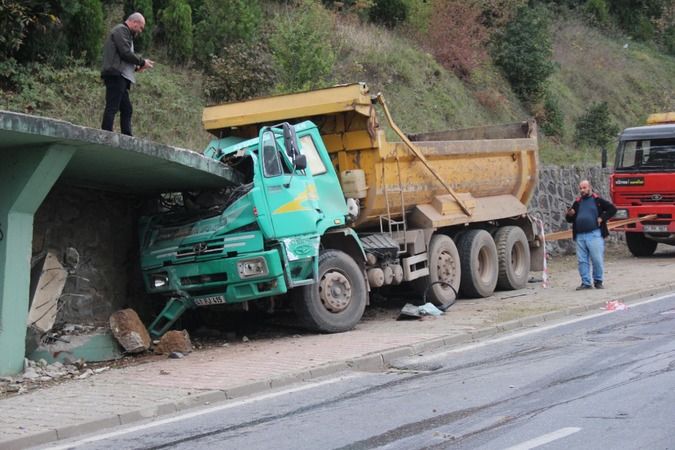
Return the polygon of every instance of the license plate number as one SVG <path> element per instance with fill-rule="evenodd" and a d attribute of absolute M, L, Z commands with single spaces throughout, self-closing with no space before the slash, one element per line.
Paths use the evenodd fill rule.
<path fill-rule="evenodd" d="M 226 302 L 224 296 L 220 295 L 218 296 L 213 296 L 198 298 L 194 299 L 193 301 L 196 306 L 206 306 L 220 304 L 225 304 Z"/>
<path fill-rule="evenodd" d="M 644 231 L 647 232 L 667 232 L 667 225 L 644 225 Z"/>

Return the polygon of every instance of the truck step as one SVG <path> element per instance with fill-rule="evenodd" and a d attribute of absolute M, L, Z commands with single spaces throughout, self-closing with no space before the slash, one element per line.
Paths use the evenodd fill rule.
<path fill-rule="evenodd" d="M 167 303 L 161 312 L 148 328 L 151 338 L 157 339 L 163 335 L 190 306 L 190 302 L 188 300 L 181 298 L 171 298 Z"/>

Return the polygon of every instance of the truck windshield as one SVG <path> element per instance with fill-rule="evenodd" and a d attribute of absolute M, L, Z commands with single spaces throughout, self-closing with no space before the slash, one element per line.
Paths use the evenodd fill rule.
<path fill-rule="evenodd" d="M 657 171 L 675 171 L 675 138 L 668 138 L 664 139 L 654 139 L 632 140 L 622 141 L 617 151 L 616 164 L 615 171 L 622 171 L 652 172 Z"/>

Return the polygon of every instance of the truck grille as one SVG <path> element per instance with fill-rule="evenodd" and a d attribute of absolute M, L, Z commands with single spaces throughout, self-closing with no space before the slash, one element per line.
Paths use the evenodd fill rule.
<path fill-rule="evenodd" d="M 215 240 L 217 241 L 198 242 L 193 244 L 181 246 L 177 252 L 177 259 L 206 255 L 222 253 L 224 245 L 222 240 Z"/>
<path fill-rule="evenodd" d="M 654 203 L 675 203 L 675 192 L 669 192 L 665 193 L 643 194 L 623 194 L 626 199 L 631 202 L 635 202 L 651 204 Z"/>
<path fill-rule="evenodd" d="M 181 285 L 185 286 L 194 285 L 217 282 L 223 282 L 227 281 L 227 273 L 216 273 L 212 274 L 204 275 L 199 275 L 184 277 L 180 278 Z"/>

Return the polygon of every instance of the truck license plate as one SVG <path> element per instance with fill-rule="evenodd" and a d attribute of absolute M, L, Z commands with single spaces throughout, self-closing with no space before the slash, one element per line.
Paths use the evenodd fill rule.
<path fill-rule="evenodd" d="M 647 232 L 667 232 L 667 225 L 644 225 L 644 231 Z"/>
<path fill-rule="evenodd" d="M 220 304 L 226 304 L 225 296 L 219 295 L 217 296 L 213 296 L 198 298 L 194 299 L 193 301 L 196 306 L 206 306 Z"/>

